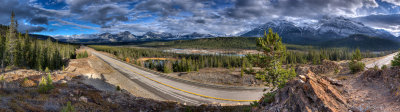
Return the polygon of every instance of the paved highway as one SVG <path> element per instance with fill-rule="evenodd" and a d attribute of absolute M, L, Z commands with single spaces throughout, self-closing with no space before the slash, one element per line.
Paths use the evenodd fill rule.
<path fill-rule="evenodd" d="M 387 65 L 390 66 L 391 62 L 391 60 L 393 60 L 395 55 L 399 52 L 395 52 L 395 53 L 390 54 L 386 56 L 379 58 L 381 59 L 375 60 L 375 61 L 368 64 L 366 64 L 366 68 L 373 68 L 375 65 L 379 67 L 380 69 L 383 65 Z"/>
<path fill-rule="evenodd" d="M 132 81 L 145 88 L 149 91 L 166 100 L 172 101 L 176 101 L 182 103 L 190 105 L 198 105 L 208 103 L 214 103 L 237 104 L 248 104 L 255 100 L 259 100 L 262 96 L 263 92 L 263 88 L 232 88 L 214 87 L 205 85 L 197 84 L 192 84 L 187 82 L 174 80 L 173 79 L 154 74 L 125 63 L 97 52 L 91 52 L 96 56 L 97 56 L 125 75 Z"/>

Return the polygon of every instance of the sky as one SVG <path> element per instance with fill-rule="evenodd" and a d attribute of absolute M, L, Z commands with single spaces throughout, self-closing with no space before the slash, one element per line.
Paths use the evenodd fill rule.
<path fill-rule="evenodd" d="M 0 0 L 0 24 L 9 25 L 11 12 L 14 11 L 19 24 L 18 29 L 23 31 L 27 30 L 32 33 L 55 36 L 59 35 L 66 36 L 83 34 L 114 33 L 125 31 L 129 31 L 136 35 L 140 35 L 150 31 L 155 32 L 166 32 L 174 34 L 186 34 L 194 32 L 219 35 L 238 35 L 250 30 L 271 20 L 282 19 L 294 21 L 314 21 L 326 16 L 341 16 L 359 21 L 371 27 L 386 30 L 395 35 L 400 34 L 400 0 Z"/>

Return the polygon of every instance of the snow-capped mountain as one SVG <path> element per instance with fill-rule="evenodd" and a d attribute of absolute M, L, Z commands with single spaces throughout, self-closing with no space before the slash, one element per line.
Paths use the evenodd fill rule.
<path fill-rule="evenodd" d="M 85 42 L 105 43 L 110 42 L 127 42 L 142 41 L 163 40 L 185 40 L 190 39 L 205 38 L 214 37 L 213 35 L 196 33 L 196 32 L 190 34 L 184 35 L 174 35 L 170 33 L 162 32 L 163 33 L 157 32 L 148 32 L 144 34 L 141 36 L 137 36 L 133 34 L 128 31 L 124 31 L 116 34 L 109 33 L 95 34 L 90 34 L 74 35 L 66 37 L 57 37 L 59 41 L 70 42 L 78 43 Z"/>
<path fill-rule="evenodd" d="M 210 34 L 202 34 L 195 32 L 193 32 L 193 33 L 185 35 L 180 36 L 180 38 L 189 39 L 190 39 L 205 38 L 216 37 Z"/>
<path fill-rule="evenodd" d="M 126 32 L 121 32 L 117 34 L 105 33 L 98 35 L 98 39 L 105 41 L 115 42 L 126 41 L 132 41 L 137 40 L 136 36 L 132 34 L 128 31 L 124 31 Z"/>
<path fill-rule="evenodd" d="M 170 33 L 162 32 L 163 33 L 153 32 L 148 32 L 144 34 L 141 39 L 166 39 L 166 40 L 174 38 L 175 36 Z"/>
<path fill-rule="evenodd" d="M 384 30 L 376 29 L 366 26 L 360 22 L 354 21 L 350 19 L 347 19 L 343 17 L 324 17 L 324 18 L 314 23 L 303 25 L 298 25 L 292 22 L 284 20 L 276 20 L 269 22 L 241 35 L 247 37 L 259 37 L 263 35 L 270 27 L 273 31 L 278 33 L 282 37 L 284 42 L 290 43 L 301 44 L 306 44 L 310 42 L 320 41 L 324 41 L 334 39 L 347 37 L 354 34 L 362 34 L 377 37 L 390 39 L 397 40 L 395 36 Z"/>

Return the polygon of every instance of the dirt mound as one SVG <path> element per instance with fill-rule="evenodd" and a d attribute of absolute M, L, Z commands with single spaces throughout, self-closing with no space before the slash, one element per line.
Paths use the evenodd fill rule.
<path fill-rule="evenodd" d="M 329 112 L 344 112 L 349 111 L 349 107 L 347 103 L 347 99 L 341 95 L 341 92 L 337 90 L 334 85 L 339 84 L 334 81 L 318 76 L 316 76 L 313 72 L 309 71 L 306 75 L 300 75 L 299 78 L 289 81 L 286 87 L 280 89 L 276 91 L 274 99 L 271 103 L 267 103 L 265 98 L 261 99 L 259 103 L 263 106 L 261 111 L 274 112 L 280 111 L 285 112 Z"/>
<path fill-rule="evenodd" d="M 309 70 L 310 71 L 311 71 L 315 73 L 316 74 L 323 74 L 336 73 L 340 72 L 343 67 L 337 63 L 333 61 L 325 60 L 324 59 L 321 65 L 304 66 L 300 67 L 299 66 L 296 70 L 296 72 L 301 75 L 307 74 Z"/>
<path fill-rule="evenodd" d="M 395 68 L 382 69 L 384 70 L 372 69 L 368 70 L 357 76 L 357 75 L 350 79 L 343 82 L 346 97 L 348 97 L 349 105 L 353 106 L 351 107 L 360 111 L 389 112 L 400 112 L 400 99 L 399 95 L 400 91 L 400 67 L 393 67 Z"/>
<path fill-rule="evenodd" d="M 373 69 L 365 71 L 360 77 L 363 82 L 367 84 L 382 85 L 389 89 L 392 94 L 398 99 L 400 98 L 400 67 L 392 67 L 394 68 L 390 68 L 382 70 L 375 70 Z"/>

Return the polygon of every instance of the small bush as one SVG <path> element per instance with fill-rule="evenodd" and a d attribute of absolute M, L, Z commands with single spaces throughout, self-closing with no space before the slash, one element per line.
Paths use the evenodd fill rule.
<path fill-rule="evenodd" d="M 389 67 L 387 65 L 383 65 L 381 68 L 383 71 L 383 69 L 387 69 Z"/>
<path fill-rule="evenodd" d="M 275 92 L 268 92 L 270 93 L 265 93 L 264 96 L 263 102 L 267 103 L 268 104 L 273 102 L 274 100 L 275 102 Z"/>
<path fill-rule="evenodd" d="M 47 76 L 48 77 L 42 76 L 40 83 L 39 81 L 39 84 L 38 89 L 39 93 L 43 93 L 41 94 L 47 93 L 51 90 L 55 88 L 54 87 L 52 83 L 53 83 L 50 72 L 49 72 Z"/>
<path fill-rule="evenodd" d="M 75 109 L 71 104 L 72 103 L 68 101 L 66 106 L 62 108 L 61 112 L 76 112 Z"/>
<path fill-rule="evenodd" d="M 349 63 L 349 67 L 351 71 L 351 73 L 356 73 L 364 70 L 365 66 L 365 64 L 361 62 L 357 61 L 353 61 Z"/>
<path fill-rule="evenodd" d="M 4 74 L 0 77 L 0 81 L 5 81 Z"/>
<path fill-rule="evenodd" d="M 87 51 L 82 52 L 84 53 L 79 53 L 76 55 L 76 59 L 85 58 L 89 57 L 88 56 L 88 55 Z"/>
<path fill-rule="evenodd" d="M 391 62 L 391 64 L 393 67 L 396 66 L 400 66 L 400 53 L 398 53 Z"/>
<path fill-rule="evenodd" d="M 379 70 L 379 67 L 376 65 L 375 64 L 373 69 L 375 70 Z"/>
<path fill-rule="evenodd" d="M 260 104 L 256 101 L 252 101 L 254 102 L 250 102 L 250 106 L 253 107 L 258 107 L 259 105 Z"/>
<path fill-rule="evenodd" d="M 117 86 L 116 89 L 118 91 L 122 90 L 121 89 L 120 86 Z"/>

